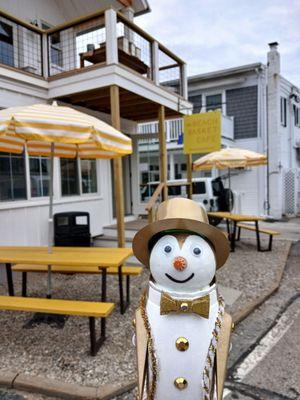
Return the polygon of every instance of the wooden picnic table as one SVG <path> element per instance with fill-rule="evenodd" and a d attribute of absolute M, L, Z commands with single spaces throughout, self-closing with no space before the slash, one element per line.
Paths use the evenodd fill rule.
<path fill-rule="evenodd" d="M 14 290 L 12 272 L 12 264 L 32 264 L 37 265 L 41 264 L 48 265 L 49 273 L 47 297 L 51 297 L 51 266 L 66 266 L 81 267 L 83 265 L 102 270 L 102 302 L 106 302 L 107 274 L 107 268 L 112 267 L 118 267 L 121 276 L 122 266 L 126 259 L 132 255 L 132 248 L 120 248 L 68 247 L 52 247 L 52 253 L 48 253 L 48 248 L 41 246 L 0 246 L 0 262 L 6 265 L 8 288 L 8 292 L 10 296 L 14 296 Z"/>
<path fill-rule="evenodd" d="M 232 252 L 236 251 L 235 250 L 236 232 L 237 224 L 241 222 L 254 222 L 257 244 L 257 250 L 261 252 L 260 238 L 259 225 L 259 221 L 265 220 L 265 218 L 259 216 L 251 215 L 236 214 L 228 212 L 208 212 L 208 216 L 209 216 L 226 220 L 227 230 Z M 233 230 L 230 229 L 230 221 L 234 222 L 233 223 Z"/>

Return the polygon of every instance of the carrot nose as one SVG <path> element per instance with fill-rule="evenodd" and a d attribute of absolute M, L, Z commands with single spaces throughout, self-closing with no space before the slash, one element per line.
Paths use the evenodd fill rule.
<path fill-rule="evenodd" d="M 174 259 L 173 264 L 174 268 L 179 271 L 183 271 L 187 266 L 187 262 L 185 258 L 180 256 L 179 256 Z"/>

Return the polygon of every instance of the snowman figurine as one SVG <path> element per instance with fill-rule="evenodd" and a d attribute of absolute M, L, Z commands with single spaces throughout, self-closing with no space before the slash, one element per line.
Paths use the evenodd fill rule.
<path fill-rule="evenodd" d="M 210 225 L 204 207 L 190 200 L 179 197 L 160 203 L 157 213 L 157 220 L 145 227 L 137 233 L 133 241 L 133 250 L 136 257 L 146 266 L 150 268 L 151 275 L 148 287 L 140 302 L 140 306 L 135 315 L 135 338 L 137 354 L 138 378 L 138 400 L 181 400 L 222 399 L 231 329 L 231 317 L 224 312 L 224 301 L 218 294 L 215 279 L 215 272 L 228 260 L 229 248 L 226 236 L 218 229 Z"/>

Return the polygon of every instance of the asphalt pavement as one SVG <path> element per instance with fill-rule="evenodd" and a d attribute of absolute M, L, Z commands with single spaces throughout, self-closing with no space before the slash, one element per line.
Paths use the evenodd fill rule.
<path fill-rule="evenodd" d="M 274 294 L 259 308 L 238 325 L 232 336 L 232 350 L 230 354 L 228 375 L 224 399 L 228 400 L 235 399 L 246 400 L 250 399 L 265 400 L 289 400 L 300 399 L 300 286 L 300 242 L 296 242 L 292 247 L 282 281 L 279 290 Z"/>

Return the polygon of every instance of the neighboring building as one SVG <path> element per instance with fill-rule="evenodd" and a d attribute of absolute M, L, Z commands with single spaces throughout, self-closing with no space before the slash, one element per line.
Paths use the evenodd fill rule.
<path fill-rule="evenodd" d="M 61 2 L 54 0 L 17 0 L 9 1 L 0 0 L 0 108 L 49 102 L 54 99 L 110 122 L 111 107 L 110 86 L 119 86 L 121 126 L 123 133 L 134 136 L 137 131 L 137 122 L 157 118 L 159 109 L 164 106 L 166 117 L 177 117 L 187 112 L 191 105 L 187 100 L 187 90 L 186 67 L 183 61 L 144 31 L 133 22 L 134 17 L 149 11 L 148 1 L 144 0 L 65 0 Z M 49 160 L 43 157 L 28 157 L 26 151 L 21 155 L 9 154 L 0 149 L 0 245 L 38 245 L 47 243 Z M 91 232 L 93 236 L 101 234 L 104 226 L 113 223 L 115 219 L 113 182 L 111 162 L 106 160 L 86 160 L 54 159 L 54 212 L 71 211 L 88 211 L 91 216 Z M 129 218 L 134 215 L 132 194 L 135 189 L 135 155 L 123 159 L 123 172 L 125 184 L 125 211 Z M 179 79 L 181 83 L 176 91 L 166 83 L 170 78 Z"/>
<path fill-rule="evenodd" d="M 256 167 L 233 171 L 231 180 L 233 190 L 238 193 L 236 209 L 242 213 L 269 214 L 280 219 L 284 214 L 293 215 L 300 213 L 300 90 L 280 75 L 280 57 L 277 47 L 278 43 L 271 43 L 267 65 L 259 63 L 188 77 L 188 88 L 189 100 L 194 104 L 194 112 L 204 112 L 218 109 L 222 111 L 224 121 L 222 131 L 222 145 L 244 148 L 267 154 L 269 159 L 268 167 Z M 169 141 L 168 145 L 169 165 L 169 179 L 185 178 L 185 159 L 182 153 L 182 144 L 178 144 L 178 136 L 182 130 L 182 120 L 175 119 L 167 126 Z M 157 161 L 153 163 L 151 157 L 155 158 L 157 143 L 140 143 L 141 174 L 145 174 L 148 167 L 147 158 L 152 162 L 152 173 L 151 180 L 158 180 L 155 168 Z M 139 127 L 140 132 L 155 131 L 155 125 L 144 124 Z M 226 172 L 213 171 L 212 174 L 222 174 L 226 179 Z M 172 84 L 176 87 L 177 82 Z"/>

